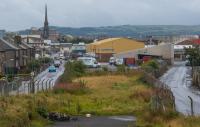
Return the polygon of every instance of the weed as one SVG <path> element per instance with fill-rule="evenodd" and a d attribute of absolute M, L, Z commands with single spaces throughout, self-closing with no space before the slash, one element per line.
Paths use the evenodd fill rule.
<path fill-rule="evenodd" d="M 48 116 L 48 112 L 46 108 L 44 107 L 38 107 L 36 110 L 40 116 L 44 117 L 42 118 L 47 118 Z"/>

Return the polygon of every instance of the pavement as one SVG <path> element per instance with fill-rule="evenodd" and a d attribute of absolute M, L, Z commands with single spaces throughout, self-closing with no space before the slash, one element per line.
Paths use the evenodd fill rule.
<path fill-rule="evenodd" d="M 83 117 L 79 117 L 78 121 L 66 122 L 62 122 L 54 123 L 56 124 L 50 127 L 135 127 L 135 121 L 136 121 L 135 117 L 129 116 L 112 116 L 110 117 L 95 117 L 89 118 Z"/>
<path fill-rule="evenodd" d="M 176 62 L 172 68 L 165 74 L 160 78 L 161 81 L 170 87 L 174 95 L 175 99 L 175 103 L 177 111 L 185 115 L 191 115 L 191 100 L 189 99 L 189 95 L 191 97 L 193 101 L 194 115 L 200 115 L 200 92 L 192 87 L 191 84 L 192 79 L 191 78 L 191 67 L 189 67 L 185 66 L 185 62 Z"/>

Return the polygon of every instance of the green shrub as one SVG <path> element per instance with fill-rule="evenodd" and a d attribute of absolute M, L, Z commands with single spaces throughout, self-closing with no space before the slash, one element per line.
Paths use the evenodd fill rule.
<path fill-rule="evenodd" d="M 34 71 L 36 69 L 40 68 L 41 64 L 39 60 L 32 60 L 29 64 L 28 62 L 28 66 L 27 66 L 29 71 Z"/>
<path fill-rule="evenodd" d="M 44 107 L 38 107 L 36 110 L 38 114 L 44 118 L 47 118 L 48 116 L 48 112 L 46 108 Z"/>
<path fill-rule="evenodd" d="M 73 61 L 75 62 L 67 62 L 65 66 L 65 71 L 63 75 L 61 77 L 60 82 L 72 82 L 72 81 L 74 78 L 84 76 L 86 73 L 86 67 L 82 62 L 78 61 Z"/>
<path fill-rule="evenodd" d="M 46 64 L 51 62 L 53 60 L 51 58 L 45 57 L 44 58 L 40 58 L 39 61 L 41 63 L 45 63 Z"/>
<path fill-rule="evenodd" d="M 33 71 L 40 68 L 43 64 L 47 64 L 51 62 L 52 60 L 52 59 L 45 57 L 46 58 L 41 58 L 38 60 L 33 60 L 30 62 L 28 64 L 26 71 L 29 72 Z"/>
<path fill-rule="evenodd" d="M 140 66 L 143 64 L 143 60 L 137 60 L 136 63 L 139 67 Z"/>
<path fill-rule="evenodd" d="M 143 69 L 148 72 L 153 72 L 158 69 L 159 69 L 159 65 L 157 61 L 153 60 L 151 60 L 147 62 L 143 64 L 142 63 L 142 67 L 141 65 L 142 69 Z"/>

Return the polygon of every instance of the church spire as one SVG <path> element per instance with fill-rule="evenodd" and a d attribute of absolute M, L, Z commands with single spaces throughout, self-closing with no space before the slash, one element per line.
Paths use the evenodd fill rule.
<path fill-rule="evenodd" d="M 49 35 L 49 30 L 48 17 L 47 9 L 47 5 L 45 5 L 45 20 L 44 24 L 43 37 L 44 39 L 48 39 Z"/>
<path fill-rule="evenodd" d="M 47 9 L 47 3 L 45 6 L 45 22 L 48 22 L 48 18 Z"/>

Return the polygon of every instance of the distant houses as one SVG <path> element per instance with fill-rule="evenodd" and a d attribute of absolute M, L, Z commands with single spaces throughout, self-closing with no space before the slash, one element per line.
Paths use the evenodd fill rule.
<path fill-rule="evenodd" d="M 192 39 L 188 40 L 185 40 L 176 44 L 175 46 L 174 44 L 174 56 L 175 60 L 180 61 L 186 60 L 185 49 L 186 48 L 192 48 L 196 46 L 199 46 L 200 44 L 200 39 Z"/>

